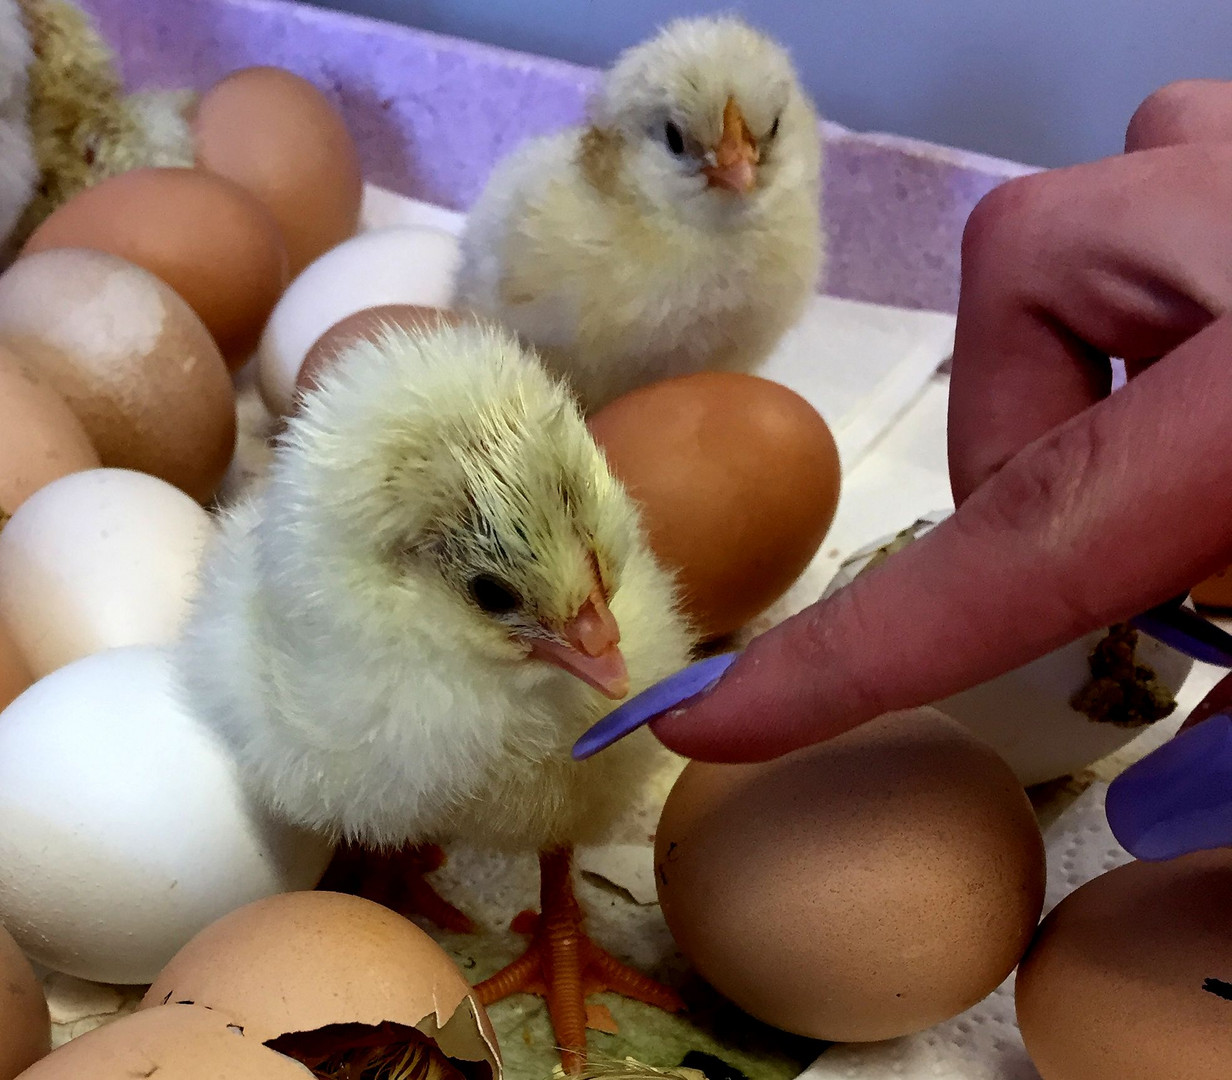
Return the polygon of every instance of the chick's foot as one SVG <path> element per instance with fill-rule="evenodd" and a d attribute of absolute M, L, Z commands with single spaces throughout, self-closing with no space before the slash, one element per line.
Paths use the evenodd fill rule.
<path fill-rule="evenodd" d="M 440 868 L 447 861 L 443 849 L 434 844 L 413 845 L 394 851 L 378 851 L 345 842 L 339 849 L 317 888 L 360 896 L 388 907 L 407 917 L 420 916 L 446 932 L 472 933 L 475 929 L 474 923 L 465 913 L 444 899 L 427 879 L 426 875 Z"/>
<path fill-rule="evenodd" d="M 532 942 L 524 955 L 476 987 L 476 996 L 486 1006 L 517 993 L 533 993 L 545 997 L 565 1072 L 578 1073 L 586 1062 L 587 997 L 593 993 L 614 992 L 673 1013 L 681 1010 L 684 1004 L 675 992 L 615 959 L 587 937 L 583 928 L 584 917 L 573 890 L 571 871 L 571 851 L 559 850 L 540 854 L 542 914 L 535 920 L 515 919 L 514 929 L 532 932 Z"/>

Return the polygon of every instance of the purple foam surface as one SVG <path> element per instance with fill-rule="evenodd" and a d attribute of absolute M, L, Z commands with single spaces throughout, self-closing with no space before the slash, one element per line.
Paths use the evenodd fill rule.
<path fill-rule="evenodd" d="M 133 88 L 190 86 L 203 89 L 230 70 L 269 63 L 296 71 L 322 89 L 341 109 L 358 144 L 368 180 L 404 194 L 464 211 L 478 195 L 493 164 L 524 139 L 579 121 L 598 71 L 280 0 L 81 0 L 118 54 L 126 81 Z M 1012 163 L 891 137 L 863 135 L 836 128 L 829 133 L 823 206 L 831 245 L 824 291 L 852 299 L 945 311 L 956 308 L 961 232 L 970 210 L 985 192 L 1024 169 Z"/>

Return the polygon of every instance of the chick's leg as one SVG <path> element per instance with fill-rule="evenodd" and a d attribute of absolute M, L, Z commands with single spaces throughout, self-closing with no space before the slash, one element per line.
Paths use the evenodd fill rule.
<path fill-rule="evenodd" d="M 443 930 L 469 934 L 476 928 L 468 916 L 441 896 L 427 879 L 426 875 L 441 867 L 446 859 L 444 851 L 435 844 L 415 845 L 393 851 L 376 851 L 352 844 L 342 844 L 317 888 L 357 895 L 381 904 L 407 916 L 421 916 Z"/>
<path fill-rule="evenodd" d="M 578 1072 L 586 1061 L 587 996 L 607 990 L 674 1013 L 684 1007 L 677 994 L 612 957 L 588 938 L 583 929 L 584 917 L 573 890 L 571 851 L 561 849 L 540 855 L 541 885 L 541 915 L 534 921 L 532 942 L 522 957 L 476 987 L 476 996 L 486 1006 L 519 992 L 535 993 L 545 997 L 564 1068 L 570 1074 Z"/>

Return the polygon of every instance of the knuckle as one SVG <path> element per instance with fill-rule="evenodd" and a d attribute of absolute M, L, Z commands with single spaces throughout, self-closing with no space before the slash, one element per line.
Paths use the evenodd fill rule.
<path fill-rule="evenodd" d="M 1152 92 L 1136 109 L 1127 127 L 1125 146 L 1127 151 L 1147 149 L 1186 141 L 1194 115 L 1204 100 L 1208 84 L 1205 80 L 1185 79 L 1169 83 Z"/>
<path fill-rule="evenodd" d="M 979 200 L 971 211 L 963 231 L 962 244 L 962 263 L 965 271 L 970 262 L 981 263 L 989 258 L 1000 260 L 1007 252 L 1023 244 L 1030 223 L 1035 217 L 1042 182 L 1040 176 L 1032 175 L 1009 180 L 992 189 Z"/>

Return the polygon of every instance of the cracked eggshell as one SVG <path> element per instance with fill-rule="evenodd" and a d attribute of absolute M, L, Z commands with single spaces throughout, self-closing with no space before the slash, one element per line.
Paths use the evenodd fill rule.
<path fill-rule="evenodd" d="M 86 1033 L 70 1041 L 21 1074 L 21 1080 L 125 1080 L 154 1076 L 161 1080 L 311 1080 L 312 1074 L 303 1065 L 262 1045 L 261 1041 L 233 1030 L 225 1017 L 201 1007 L 174 1005 L 130 1015 Z"/>
<path fill-rule="evenodd" d="M 10 1080 L 49 1052 L 51 1048 L 51 1026 L 47 1003 L 33 968 L 11 935 L 0 925 L 0 1080 Z"/>
<path fill-rule="evenodd" d="M 197 934 L 168 963 L 143 998 L 140 1009 L 157 1009 L 171 1002 L 186 1001 L 216 1009 L 261 1041 L 344 1023 L 376 1025 L 386 1021 L 412 1027 L 434 1038 L 443 1054 L 455 1059 L 488 1063 L 494 1080 L 501 1080 L 501 1066 L 495 1033 L 463 974 L 432 938 L 409 920 L 380 905 L 358 897 L 323 891 L 285 893 L 259 900 L 226 915 Z"/>
<path fill-rule="evenodd" d="M 1070 701 L 1091 680 L 1089 657 L 1108 631 L 1102 630 L 1084 636 L 1036 660 L 979 685 L 932 704 L 986 741 L 1009 764 L 1025 787 L 1076 774 L 1132 741 L 1146 729 L 1096 721 L 1071 707 Z M 894 536 L 879 539 L 846 559 L 822 596 L 828 597 L 855 579 L 877 559 L 923 535 L 950 515 L 944 510 L 924 516 Z M 1193 659 L 1144 634 L 1139 634 L 1135 655 L 1138 661 L 1152 668 L 1159 680 L 1177 695 L 1193 667 Z"/>

